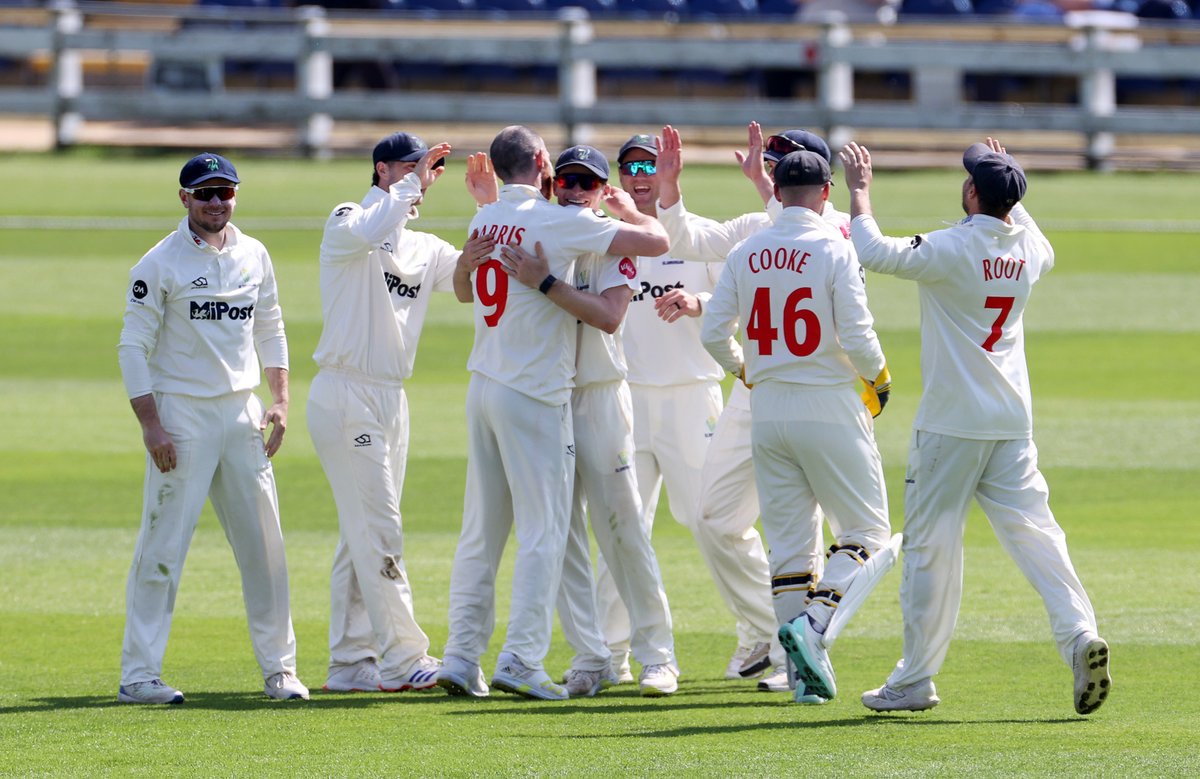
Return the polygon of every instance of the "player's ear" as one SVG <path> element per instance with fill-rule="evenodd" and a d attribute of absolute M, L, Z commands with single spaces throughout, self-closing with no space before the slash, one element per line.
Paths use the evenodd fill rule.
<path fill-rule="evenodd" d="M 186 210 L 188 206 L 187 201 L 188 194 L 181 188 L 178 193 L 181 203 Z"/>

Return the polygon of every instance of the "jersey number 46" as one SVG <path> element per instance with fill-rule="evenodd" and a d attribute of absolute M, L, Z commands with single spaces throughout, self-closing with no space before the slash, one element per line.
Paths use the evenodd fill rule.
<path fill-rule="evenodd" d="M 815 312 L 801 307 L 804 301 L 813 298 L 812 287 L 794 289 L 787 297 L 783 307 L 781 328 L 785 345 L 791 354 L 802 357 L 812 354 L 820 344 L 821 334 L 820 320 Z M 749 319 L 745 331 L 746 338 L 756 341 L 759 355 L 766 356 L 772 355 L 774 343 L 779 337 L 779 329 L 774 324 L 770 288 L 755 288 Z"/>

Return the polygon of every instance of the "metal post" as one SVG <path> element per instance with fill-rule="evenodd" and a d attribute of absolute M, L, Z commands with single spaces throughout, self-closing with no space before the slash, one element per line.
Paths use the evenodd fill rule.
<path fill-rule="evenodd" d="M 1091 70 L 1083 76 L 1081 86 L 1081 101 L 1088 120 L 1086 162 L 1090 170 L 1112 170 L 1111 156 L 1115 146 L 1114 133 L 1095 130 L 1096 119 L 1112 116 L 1116 110 L 1116 98 L 1115 75 L 1112 69 L 1101 66 L 1105 59 L 1106 44 L 1109 34 L 1107 30 L 1099 26 L 1090 26 L 1085 29 L 1085 43 L 1088 60 L 1091 64 Z"/>
<path fill-rule="evenodd" d="M 77 141 L 78 133 L 83 121 L 82 116 L 75 110 L 75 100 L 81 95 L 83 88 L 83 75 L 81 54 L 67 47 L 67 37 L 81 31 L 83 26 L 83 17 L 73 0 L 57 0 L 50 6 L 55 14 L 55 33 L 53 37 L 53 49 L 52 82 L 55 93 L 52 118 L 55 128 L 55 148 L 59 150 L 72 146 Z"/>
<path fill-rule="evenodd" d="M 825 114 L 824 123 L 831 149 L 838 148 L 850 138 L 851 132 L 849 128 L 841 126 L 837 120 L 837 115 L 852 108 L 854 103 L 853 69 L 849 63 L 841 61 L 836 51 L 852 42 L 852 33 L 850 27 L 838 21 L 832 21 L 823 27 L 821 39 L 822 49 L 818 67 L 817 99 Z"/>
<path fill-rule="evenodd" d="M 330 142 L 332 137 L 333 121 L 330 114 L 319 110 L 320 103 L 331 97 L 333 92 L 333 70 L 332 55 L 323 47 L 323 40 L 329 33 L 330 27 L 324 8 L 317 6 L 302 6 L 297 9 L 297 16 L 303 23 L 304 44 L 301 59 L 297 64 L 299 92 L 306 103 L 312 107 L 300 129 L 302 153 L 309 157 L 325 159 L 331 156 Z"/>
<path fill-rule="evenodd" d="M 596 101 L 596 69 L 593 61 L 578 57 L 578 47 L 591 42 L 594 37 L 594 30 L 586 9 L 570 7 L 561 10 L 558 17 L 562 24 L 562 34 L 560 39 L 559 82 L 560 109 L 565 136 L 569 145 L 589 142 L 594 134 L 592 125 L 578 122 L 583 110 L 594 108 Z"/>

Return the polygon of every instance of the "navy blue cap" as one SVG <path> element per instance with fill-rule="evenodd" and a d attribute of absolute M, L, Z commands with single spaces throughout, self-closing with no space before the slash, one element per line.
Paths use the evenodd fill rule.
<path fill-rule="evenodd" d="M 828 162 L 816 151 L 801 150 L 788 153 L 778 161 L 773 172 L 774 181 L 780 188 L 796 186 L 814 186 L 826 184 L 832 179 Z"/>
<path fill-rule="evenodd" d="M 194 157 L 187 161 L 181 170 L 179 180 L 181 187 L 188 189 L 194 188 L 203 182 L 214 179 L 226 179 L 236 184 L 240 182 L 233 164 L 223 157 L 213 153 L 204 153 Z"/>
<path fill-rule="evenodd" d="M 417 136 L 409 133 L 398 132 L 385 137 L 376 144 L 373 151 L 373 163 L 386 162 L 413 162 L 419 160 L 428 150 L 427 144 Z M 445 160 L 441 159 L 434 167 L 444 165 Z"/>
<path fill-rule="evenodd" d="M 763 157 L 776 163 L 784 156 L 792 151 L 805 150 L 817 153 L 824 158 L 827 163 L 832 163 L 832 154 L 827 144 L 822 138 L 811 132 L 801 129 L 792 129 L 765 139 Z"/>
<path fill-rule="evenodd" d="M 604 154 L 594 147 L 587 145 L 575 145 L 562 152 L 556 160 L 555 167 L 556 172 L 569 165 L 581 165 L 594 173 L 607 182 L 610 173 L 609 164 Z"/>
<path fill-rule="evenodd" d="M 1027 181 L 1023 170 L 1010 155 L 996 152 L 984 143 L 975 143 L 966 149 L 963 156 L 963 166 L 970 175 L 975 187 L 982 199 L 990 203 L 1010 208 L 1023 198 L 1027 189 Z"/>
<path fill-rule="evenodd" d="M 635 148 L 644 150 L 652 154 L 657 158 L 658 152 L 655 135 L 645 134 L 638 134 L 633 136 L 622 145 L 618 153 L 618 162 L 621 162 L 628 151 Z"/>

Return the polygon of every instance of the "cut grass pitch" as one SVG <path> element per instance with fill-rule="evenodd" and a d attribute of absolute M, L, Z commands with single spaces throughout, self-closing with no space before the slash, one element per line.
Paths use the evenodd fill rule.
<path fill-rule="evenodd" d="M 188 695 L 183 707 L 134 707 L 115 704 L 127 572 L 140 513 L 143 452 L 114 359 L 128 268 L 181 218 L 173 184 L 181 160 L 16 156 L 4 162 L 9 176 L 25 183 L 20 201 L 0 204 L 0 400 L 5 410 L 0 440 L 0 775 L 403 776 L 1182 776 L 1195 774 L 1200 726 L 1200 573 L 1197 568 L 1200 450 L 1199 349 L 1200 241 L 1194 219 L 1200 176 L 1037 174 L 1028 201 L 1057 247 L 1057 267 L 1036 289 L 1026 321 L 1038 444 L 1056 512 L 1113 651 L 1114 692 L 1103 708 L 1087 719 L 1072 713 L 1070 672 L 1053 648 L 1043 607 L 975 510 L 967 527 L 963 610 L 947 663 L 936 681 L 943 705 L 923 714 L 874 715 L 857 703 L 858 692 L 881 684 L 901 651 L 898 572 L 888 577 L 832 651 L 842 696 L 824 707 L 801 707 L 720 675 L 736 642 L 732 624 L 688 535 L 661 504 L 654 539 L 671 603 L 683 677 L 678 695 L 650 701 L 624 685 L 583 701 L 538 704 L 500 693 L 478 702 L 436 692 L 388 696 L 321 694 L 327 656 L 328 570 L 337 535 L 332 500 L 306 432 L 304 406 L 320 320 L 315 258 L 324 216 L 338 200 L 358 200 L 366 186 L 368 165 L 236 159 L 243 178 L 236 221 L 268 245 L 277 268 L 292 354 L 292 403 L 287 440 L 276 461 L 302 678 L 314 689 L 312 702 L 284 704 L 267 701 L 250 651 L 236 568 L 214 516 L 206 509 L 188 557 L 163 675 Z M 446 638 L 448 582 L 461 513 L 466 451 L 463 411 L 471 333 L 470 311 L 443 296 L 434 299 L 409 393 L 413 448 L 404 495 L 405 555 L 419 618 L 438 654 Z M 895 525 L 901 529 L 904 460 L 919 388 L 918 310 L 913 285 L 871 274 L 867 289 L 896 383 L 891 404 L 877 423 Z M 931 230 L 956 217 L 960 172 L 882 173 L 876 178 L 876 208 L 885 233 Z M 683 174 L 687 203 L 697 213 L 728 218 L 757 206 L 735 169 L 690 167 Z M 424 204 L 420 226 L 459 244 L 473 209 L 461 187 L 458 159 Z M 483 665 L 490 673 L 507 618 L 510 548 L 500 575 L 497 631 Z M 557 633 L 546 667 L 555 674 L 568 667 L 571 652 Z M 119 197 L 96 199 L 120 181 Z"/>

